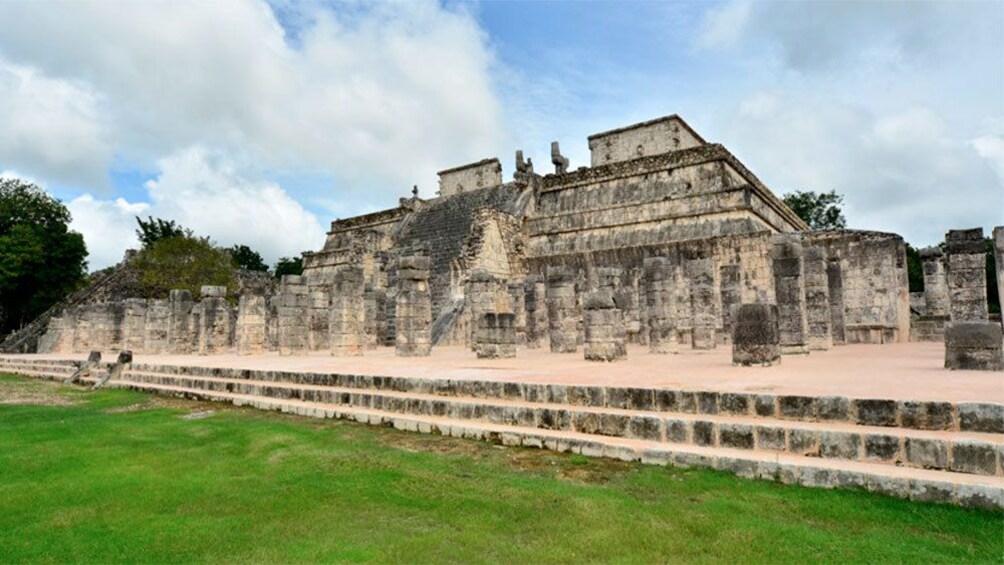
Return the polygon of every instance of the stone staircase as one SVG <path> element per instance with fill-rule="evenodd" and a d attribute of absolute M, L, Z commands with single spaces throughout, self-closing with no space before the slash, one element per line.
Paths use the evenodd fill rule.
<path fill-rule="evenodd" d="M 651 463 L 714 468 L 745 476 L 826 488 L 841 487 L 861 488 L 907 498 L 1004 509 L 1004 405 L 993 403 L 958 403 L 657 389 L 307 373 L 133 364 L 110 386 L 312 416 L 347 419 L 408 430 Z M 63 379 L 75 370 L 74 362 L 0 357 L 0 371 Z"/>

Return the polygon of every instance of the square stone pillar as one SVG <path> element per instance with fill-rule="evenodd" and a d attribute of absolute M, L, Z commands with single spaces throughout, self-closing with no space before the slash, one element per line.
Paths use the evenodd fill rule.
<path fill-rule="evenodd" d="M 925 316 L 934 317 L 948 317 L 950 312 L 950 304 L 944 253 L 940 247 L 935 246 L 921 249 L 919 253 L 922 263 L 924 279 Z"/>
<path fill-rule="evenodd" d="M 1004 307 L 1004 226 L 998 226 L 993 228 L 992 237 L 993 242 L 998 294 L 999 303 Z"/>
<path fill-rule="evenodd" d="M 573 273 L 567 267 L 548 267 L 546 275 L 546 293 L 549 327 L 549 338 L 551 351 L 557 353 L 573 353 L 577 351 L 578 329 L 578 314 L 576 302 L 575 281 Z"/>
<path fill-rule="evenodd" d="M 313 285 L 307 284 L 307 302 L 308 306 L 307 315 L 307 334 L 308 346 L 311 351 L 323 351 L 329 349 L 331 341 L 329 329 L 330 319 L 330 288 L 326 285 Z"/>
<path fill-rule="evenodd" d="M 367 349 L 377 349 L 381 344 L 382 329 L 386 323 L 385 309 L 386 293 L 384 289 L 375 287 L 370 283 L 364 284 L 364 347 Z"/>
<path fill-rule="evenodd" d="M 236 327 L 237 354 L 242 355 L 259 355 L 265 352 L 266 345 L 267 304 L 264 295 L 247 293 L 240 295 Z"/>
<path fill-rule="evenodd" d="M 994 322 L 952 322 L 947 325 L 945 332 L 945 344 L 946 348 L 945 363 L 945 368 L 952 370 L 967 370 L 1004 371 L 1004 338 L 1001 324 Z"/>
<path fill-rule="evenodd" d="M 771 304 L 744 304 L 738 307 L 733 325 L 732 342 L 733 364 L 745 366 L 757 365 L 762 366 L 771 366 L 781 362 L 780 340 L 778 322 L 778 306 Z"/>
<path fill-rule="evenodd" d="M 782 354 L 801 354 L 808 353 L 808 324 L 805 300 L 804 271 L 804 254 L 802 244 L 797 236 L 782 234 L 773 237 L 771 254 L 776 300 L 778 311 L 779 337 Z"/>
<path fill-rule="evenodd" d="M 486 269 L 474 269 L 469 274 L 464 288 L 465 306 L 468 313 L 471 326 L 468 338 L 469 347 L 474 348 L 478 321 L 485 313 L 514 313 L 512 301 L 508 291 L 508 285 L 506 279 L 498 278 Z"/>
<path fill-rule="evenodd" d="M 627 355 L 626 346 L 626 332 L 623 311 L 617 307 L 612 294 L 609 289 L 601 289 L 589 294 L 583 304 L 585 345 L 584 358 L 588 361 L 613 361 L 626 359 Z"/>
<path fill-rule="evenodd" d="M 331 292 L 330 324 L 329 328 L 331 340 L 331 355 L 336 357 L 359 356 L 363 355 L 363 328 L 365 312 L 363 303 L 364 281 L 363 269 L 361 265 L 344 265 L 336 271 Z"/>
<path fill-rule="evenodd" d="M 432 306 L 429 285 L 431 259 L 425 253 L 401 257 L 398 262 L 397 279 L 398 290 L 395 299 L 395 316 L 396 330 L 395 343 L 397 356 L 407 357 L 418 356 L 427 356 L 431 354 L 432 339 L 431 335 L 432 319 Z"/>
<path fill-rule="evenodd" d="M 644 264 L 646 279 L 646 306 L 649 352 L 663 354 L 678 353 L 677 336 L 673 318 L 673 292 L 674 288 L 673 273 L 673 268 L 667 259 L 659 257 L 645 259 Z"/>
<path fill-rule="evenodd" d="M 988 321 L 988 313 L 986 283 L 985 246 L 982 227 L 965 230 L 951 230 L 946 235 L 946 250 L 948 257 L 948 284 L 950 303 L 950 316 L 952 322 L 973 321 Z"/>
<path fill-rule="evenodd" d="M 832 341 L 834 345 L 846 345 L 845 330 L 845 308 L 843 284 L 843 273 L 840 259 L 831 257 L 827 262 L 827 280 Z"/>
<path fill-rule="evenodd" d="M 276 330 L 278 351 L 281 356 L 306 354 L 309 350 L 309 321 L 310 299 L 307 286 L 302 276 L 294 275 L 285 275 L 281 278 L 276 313 Z"/>
<path fill-rule="evenodd" d="M 810 247 L 804 250 L 804 269 L 806 312 L 809 350 L 830 350 L 833 344 L 831 329 L 831 315 L 829 299 L 829 285 L 827 271 L 827 255 L 824 249 L 817 247 Z"/>
<path fill-rule="evenodd" d="M 546 286 L 543 279 L 540 275 L 527 275 L 524 280 L 524 306 L 526 313 L 526 347 L 532 349 L 539 348 L 542 340 L 548 339 L 548 322 L 546 300 Z"/>
<path fill-rule="evenodd" d="M 200 355 L 206 355 L 226 353 L 231 348 L 232 324 L 232 307 L 226 299 L 227 288 L 222 286 L 202 286 L 200 293 L 203 297 L 200 302 L 201 310 L 199 329 L 198 351 Z"/>
<path fill-rule="evenodd" d="M 170 327 L 171 308 L 169 301 L 164 299 L 150 299 L 147 305 L 144 327 L 144 345 L 143 350 L 148 354 L 163 354 L 169 352 L 169 343 L 168 338 Z"/>
<path fill-rule="evenodd" d="M 517 337 L 515 323 L 515 315 L 511 313 L 500 313 L 488 312 L 481 315 L 476 324 L 476 329 L 474 337 L 474 348 L 478 358 L 516 358 L 516 345 Z"/>
<path fill-rule="evenodd" d="M 134 353 L 140 353 L 144 352 L 146 328 L 146 322 L 147 300 L 142 298 L 129 298 L 124 301 L 124 311 L 122 331 L 123 337 L 123 348 Z"/>
<path fill-rule="evenodd" d="M 731 340 L 731 329 L 735 312 L 740 304 L 742 290 L 740 269 L 739 265 L 723 265 L 719 268 L 720 298 L 722 315 L 721 319 L 722 333 L 720 340 L 727 343 Z"/>
<path fill-rule="evenodd" d="M 698 258 L 686 260 L 686 272 L 690 282 L 690 291 L 691 309 L 693 313 L 692 349 L 709 350 L 717 347 L 716 329 L 718 318 L 716 303 L 719 293 L 715 285 L 715 263 L 713 258 Z"/>
<path fill-rule="evenodd" d="M 192 353 L 193 338 L 192 311 L 195 305 L 190 291 L 182 289 L 170 290 L 169 302 L 168 352 L 172 354 L 188 354 Z"/>

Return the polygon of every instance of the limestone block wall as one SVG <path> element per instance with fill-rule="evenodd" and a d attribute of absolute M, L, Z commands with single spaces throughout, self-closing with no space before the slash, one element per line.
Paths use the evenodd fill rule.
<path fill-rule="evenodd" d="M 550 350 L 555 353 L 574 353 L 577 349 L 579 333 L 579 314 L 575 286 L 575 275 L 570 269 L 562 267 L 554 267 L 547 270 L 546 278 L 546 293 L 549 327 L 549 342 Z"/>
<path fill-rule="evenodd" d="M 464 294 L 466 302 L 465 309 L 469 317 L 471 333 L 468 343 L 473 348 L 475 343 L 473 334 L 477 331 L 478 323 L 486 313 L 514 313 L 514 306 L 508 283 L 505 279 L 498 278 L 489 271 L 482 269 L 476 269 L 469 274 L 465 287 Z"/>
<path fill-rule="evenodd" d="M 613 297 L 613 293 L 606 287 L 588 294 L 583 304 L 584 326 L 584 356 L 587 361 L 615 361 L 627 358 L 626 343 L 626 333 L 623 316 L 623 312 L 617 305 Z"/>
<path fill-rule="evenodd" d="M 835 230 L 833 231 L 807 232 L 803 237 L 805 246 L 818 246 L 825 250 L 828 258 L 840 260 L 844 308 L 844 332 L 846 343 L 884 343 L 905 341 L 909 339 L 910 320 L 908 279 L 906 263 L 905 245 L 901 237 L 895 234 L 854 230 Z"/>
<path fill-rule="evenodd" d="M 986 287 L 985 254 L 982 228 L 964 230 L 950 230 L 946 236 L 947 265 L 950 314 L 952 322 L 971 321 L 988 321 L 988 311 Z"/>
<path fill-rule="evenodd" d="M 145 349 L 146 331 L 146 326 L 147 300 L 140 298 L 131 298 L 125 300 L 124 305 L 123 326 L 122 330 L 123 338 L 123 349 L 134 351 L 141 351 Z"/>
<path fill-rule="evenodd" d="M 591 156 L 591 167 L 679 150 L 703 145 L 705 141 L 682 120 L 676 114 L 621 128 L 599 133 L 589 136 L 588 140 Z"/>
<path fill-rule="evenodd" d="M 646 307 L 649 351 L 653 353 L 674 353 L 678 352 L 675 319 L 673 315 L 674 293 L 674 271 L 673 267 L 666 258 L 656 257 L 645 260 L 646 282 Z"/>
<path fill-rule="evenodd" d="M 439 196 L 447 197 L 474 190 L 501 185 L 503 182 L 501 164 L 497 158 L 492 158 L 438 172 L 439 180 Z"/>
<path fill-rule="evenodd" d="M 326 351 L 330 346 L 330 335 L 329 330 L 330 316 L 329 312 L 331 291 L 328 285 L 312 285 L 308 283 L 306 301 L 308 305 L 306 321 L 308 325 L 307 332 L 308 347 L 310 351 Z"/>
<path fill-rule="evenodd" d="M 397 277 L 398 290 L 395 296 L 395 322 L 396 332 L 395 343 L 397 355 L 402 357 L 427 356 L 431 354 L 432 338 L 431 334 L 432 322 L 432 307 L 428 281 L 430 264 L 429 257 L 423 254 L 416 254 L 399 258 Z"/>
<path fill-rule="evenodd" d="M 714 260 L 710 258 L 696 258 L 687 260 L 684 270 L 690 289 L 690 298 L 692 317 L 691 346 L 695 349 L 713 349 L 717 346 L 716 328 L 721 320 L 720 294 L 715 279 L 716 270 Z"/>
<path fill-rule="evenodd" d="M 169 296 L 170 315 L 168 333 L 168 352 L 172 354 L 188 354 L 193 353 L 193 346 L 195 342 L 195 327 L 193 323 L 193 312 L 195 303 L 190 292 L 186 290 L 171 290 Z"/>

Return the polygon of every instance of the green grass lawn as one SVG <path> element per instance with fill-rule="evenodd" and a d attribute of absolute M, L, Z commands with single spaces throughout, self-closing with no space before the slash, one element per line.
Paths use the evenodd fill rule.
<path fill-rule="evenodd" d="M 308 419 L 110 390 L 93 393 L 18 377 L 0 376 L 0 507 L 0 562 L 315 562 L 319 561 L 434 562 L 846 562 L 999 562 L 1004 561 L 1004 514 L 905 501 L 862 492 L 811 489 L 742 479 L 711 471 L 665 468 L 513 448 L 336 421 Z M 212 409 L 216 412 L 202 419 L 182 419 L 185 414 Z"/>

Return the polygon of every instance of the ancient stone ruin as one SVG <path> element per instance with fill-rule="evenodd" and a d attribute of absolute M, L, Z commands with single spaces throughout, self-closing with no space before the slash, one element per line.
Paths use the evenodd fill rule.
<path fill-rule="evenodd" d="M 743 305 L 776 305 L 780 352 L 801 355 L 843 344 L 900 342 L 915 339 L 941 340 L 949 321 L 988 322 L 980 230 L 949 231 L 945 246 L 923 251 L 926 310 L 912 319 L 903 239 L 895 234 L 855 230 L 813 231 L 722 145 L 707 142 L 679 117 L 674 115 L 589 136 L 590 166 L 573 170 L 555 142 L 550 149 L 555 173 L 540 175 L 519 151 L 513 181 L 504 181 L 501 162 L 494 157 L 439 172 L 439 196 L 424 200 L 415 189 L 394 208 L 332 222 L 324 248 L 304 254 L 303 276 L 286 276 L 274 291 L 250 290 L 226 297 L 221 289 L 206 287 L 197 301 L 185 290 L 160 299 L 108 299 L 99 294 L 53 311 L 37 341 L 39 351 L 131 350 L 137 354 L 258 354 L 300 355 L 323 351 L 335 356 L 359 356 L 376 347 L 393 346 L 401 356 L 424 356 L 443 345 L 463 345 L 474 351 L 491 342 L 507 355 L 514 349 L 545 347 L 556 353 L 572 353 L 585 346 L 587 358 L 619 358 L 630 344 L 643 345 L 652 353 L 708 350 L 732 343 Z M 993 231 L 998 250 L 1004 241 L 1004 230 Z"/>

